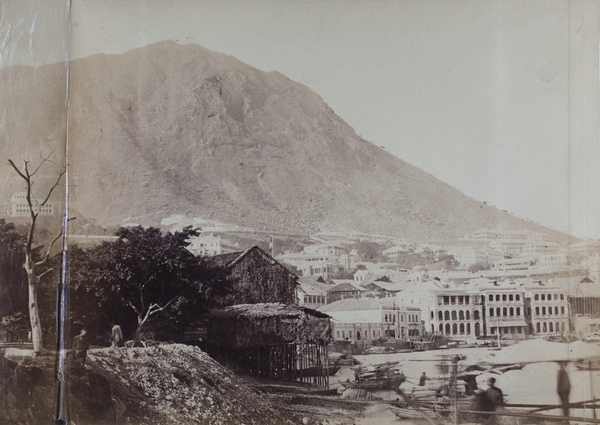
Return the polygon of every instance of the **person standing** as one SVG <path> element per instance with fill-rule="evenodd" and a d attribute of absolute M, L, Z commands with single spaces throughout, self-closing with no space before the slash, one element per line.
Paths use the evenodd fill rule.
<path fill-rule="evenodd" d="M 559 364 L 559 368 L 557 376 L 557 392 L 561 402 L 564 416 L 569 416 L 569 398 L 571 386 L 569 376 L 566 370 L 567 362 L 561 361 Z"/>
<path fill-rule="evenodd" d="M 422 372 L 422 376 L 421 374 L 419 381 L 419 386 L 425 386 L 426 380 L 427 380 L 430 378 L 426 376 L 426 372 Z"/>
<path fill-rule="evenodd" d="M 111 335 L 111 347 L 122 347 L 124 344 L 124 340 L 121 328 L 118 324 L 114 324 L 112 328 Z"/>
<path fill-rule="evenodd" d="M 79 335 L 78 335 L 73 339 L 73 343 L 72 347 L 74 351 L 74 361 L 81 361 L 83 366 L 85 366 L 87 355 L 87 351 L 89 347 L 89 342 L 86 336 L 87 333 L 85 329 L 82 329 Z"/>

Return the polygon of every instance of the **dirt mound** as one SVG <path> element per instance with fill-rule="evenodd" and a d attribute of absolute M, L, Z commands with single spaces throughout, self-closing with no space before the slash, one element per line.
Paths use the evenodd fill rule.
<path fill-rule="evenodd" d="M 276 407 L 269 398 L 246 384 L 244 379 L 235 375 L 195 347 L 175 344 L 147 348 L 121 349 L 106 348 L 90 350 L 86 366 L 71 363 L 66 372 L 68 387 L 66 392 L 68 413 L 68 423 L 80 425 L 129 424 L 270 424 L 277 425 L 300 423 L 301 419 L 282 411 Z M 0 424 L 25 424 L 32 425 L 52 423 L 55 416 L 57 385 L 55 377 L 55 358 L 53 353 L 35 357 L 1 358 L 2 387 L 4 391 L 0 396 Z"/>

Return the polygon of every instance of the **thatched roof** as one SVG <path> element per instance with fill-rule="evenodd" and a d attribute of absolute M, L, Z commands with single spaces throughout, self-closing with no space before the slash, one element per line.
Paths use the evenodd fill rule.
<path fill-rule="evenodd" d="M 250 347 L 288 343 L 302 343 L 320 341 L 328 342 L 331 338 L 331 330 L 329 316 L 318 311 L 294 305 L 288 305 L 280 303 L 263 303 L 261 304 L 244 304 L 227 307 L 211 313 L 208 332 L 210 342 L 221 347 Z"/>

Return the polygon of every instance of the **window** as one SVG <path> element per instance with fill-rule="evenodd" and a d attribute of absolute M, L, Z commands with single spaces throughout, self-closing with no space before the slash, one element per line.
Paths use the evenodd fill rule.
<path fill-rule="evenodd" d="M 518 293 L 516 296 L 515 294 L 515 299 L 516 301 L 520 301 L 520 296 Z"/>
<path fill-rule="evenodd" d="M 457 320 L 457 313 L 456 311 L 452 311 L 452 320 Z"/>
<path fill-rule="evenodd" d="M 513 296 L 511 293 L 509 296 L 509 301 L 513 301 Z"/>
<path fill-rule="evenodd" d="M 545 294 L 541 294 L 541 300 L 544 301 L 545 301 Z"/>
<path fill-rule="evenodd" d="M 448 305 L 450 303 L 450 299 L 449 296 L 444 296 L 444 305 Z"/>
<path fill-rule="evenodd" d="M 538 307 L 535 308 L 535 313 L 536 315 L 540 315 L 540 308 Z"/>
<path fill-rule="evenodd" d="M 438 313 L 438 318 L 441 322 L 443 319 L 443 313 L 444 312 L 440 311 Z"/>
<path fill-rule="evenodd" d="M 467 306 L 470 302 L 470 296 L 465 296 L 465 304 L 467 304 Z"/>
<path fill-rule="evenodd" d="M 475 310 L 474 313 L 474 320 L 478 320 L 480 319 L 480 315 L 479 310 Z"/>
<path fill-rule="evenodd" d="M 505 301 L 507 301 L 507 295 L 505 294 L 502 295 L 502 300 Z"/>
<path fill-rule="evenodd" d="M 493 317 L 494 315 L 494 308 L 490 308 L 489 311 L 489 315 Z"/>
<path fill-rule="evenodd" d="M 464 313 L 465 312 L 461 310 L 460 312 L 459 310 L 459 320 L 463 321 L 464 319 L 465 321 Z"/>
<path fill-rule="evenodd" d="M 496 310 L 496 316 L 501 316 L 501 309 L 499 306 Z"/>
<path fill-rule="evenodd" d="M 456 304 L 456 296 L 451 296 L 451 303 L 452 305 Z"/>
<path fill-rule="evenodd" d="M 519 316 L 521 315 L 520 307 L 517 307 L 516 310 L 516 315 Z"/>
<path fill-rule="evenodd" d="M 561 314 L 565 314 L 565 307 L 563 306 L 561 306 Z"/>
<path fill-rule="evenodd" d="M 500 296 L 498 293 L 496 296 L 496 301 L 500 301 Z"/>
<path fill-rule="evenodd" d="M 494 299 L 494 297 L 491 293 L 489 296 L 489 301 L 493 301 Z"/>
<path fill-rule="evenodd" d="M 514 309 L 512 306 L 509 310 L 509 314 L 510 316 L 514 316 Z"/>
<path fill-rule="evenodd" d="M 535 300 L 539 300 L 539 294 L 535 294 L 534 299 Z"/>
<path fill-rule="evenodd" d="M 541 332 L 541 327 L 539 322 L 537 323 L 536 324 L 536 332 L 539 333 Z"/>
<path fill-rule="evenodd" d="M 468 309 L 466 312 L 466 320 L 470 320 L 470 312 Z"/>
<path fill-rule="evenodd" d="M 503 316 L 507 316 L 508 311 L 506 307 L 504 308 L 503 309 Z"/>
<path fill-rule="evenodd" d="M 464 298 L 463 296 L 459 296 L 458 299 L 458 304 L 462 305 L 464 302 Z"/>
<path fill-rule="evenodd" d="M 431 319 L 434 319 L 434 313 L 432 310 L 431 315 Z"/>
<path fill-rule="evenodd" d="M 450 315 L 449 311 L 445 311 L 444 314 L 445 321 L 446 320 L 450 320 Z"/>
<path fill-rule="evenodd" d="M 546 315 L 546 307 L 542 307 L 542 315 Z"/>
<path fill-rule="evenodd" d="M 560 300 L 564 300 L 564 294 L 560 294 Z"/>
<path fill-rule="evenodd" d="M 555 306 L 555 314 L 558 315 L 559 314 L 559 310 L 558 306 Z"/>

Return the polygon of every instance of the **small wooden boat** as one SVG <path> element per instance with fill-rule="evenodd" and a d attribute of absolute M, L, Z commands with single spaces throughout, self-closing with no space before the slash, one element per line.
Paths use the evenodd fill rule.
<path fill-rule="evenodd" d="M 322 366 L 314 366 L 302 369 L 299 373 L 302 376 L 331 376 L 336 374 L 340 370 L 340 366 L 333 365 L 328 367 Z"/>
<path fill-rule="evenodd" d="M 388 362 L 385 363 L 363 367 L 360 366 L 353 368 L 355 375 L 355 380 L 340 382 L 340 384 L 346 388 L 377 389 L 397 389 L 402 383 L 406 381 L 406 377 L 401 370 L 397 368 L 398 362 Z"/>

